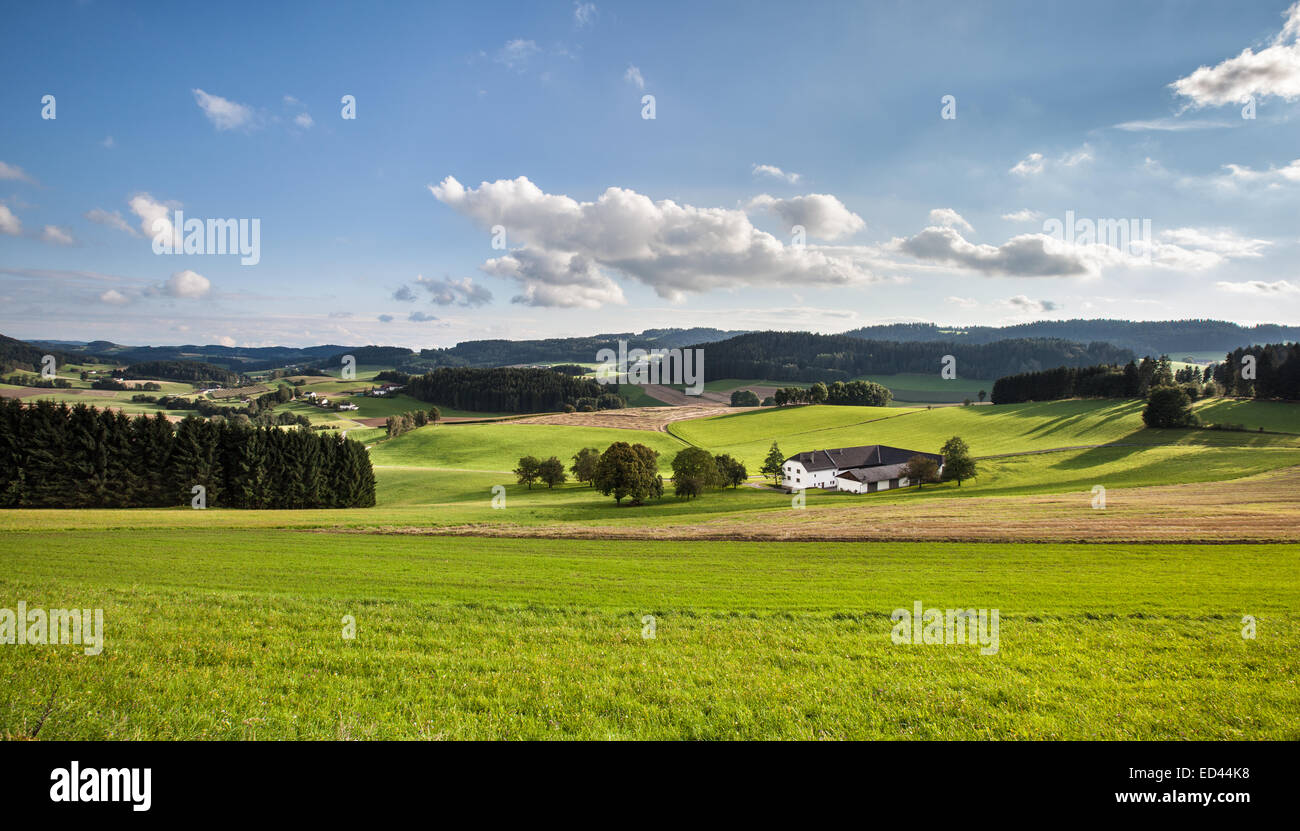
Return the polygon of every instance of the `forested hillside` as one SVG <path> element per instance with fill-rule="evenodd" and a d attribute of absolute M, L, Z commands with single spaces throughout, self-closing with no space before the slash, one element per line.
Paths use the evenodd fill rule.
<path fill-rule="evenodd" d="M 408 379 L 405 392 L 419 400 L 450 408 L 473 411 L 522 413 L 559 411 L 566 405 L 577 407 L 586 399 L 593 410 L 601 397 L 616 392 L 616 387 L 602 385 L 591 379 L 576 377 L 547 369 L 525 368 L 443 368 Z"/>
<path fill-rule="evenodd" d="M 1123 363 L 1133 358 L 1133 352 L 1099 342 L 1084 344 L 1055 339 L 1016 339 L 984 344 L 941 342 L 912 342 L 870 341 L 843 335 L 820 335 L 809 333 L 765 332 L 744 335 L 705 346 L 705 380 L 729 378 L 757 378 L 784 381 L 843 381 L 866 374 L 927 373 L 939 374 L 945 354 L 955 356 L 957 376 L 969 378 L 992 378 L 1054 366 L 1084 366 L 1102 363 Z"/>
<path fill-rule="evenodd" d="M 873 340 L 916 341 L 946 341 L 960 343 L 984 343 L 1017 338 L 1056 338 L 1085 343 L 1101 341 L 1145 355 L 1168 354 L 1175 359 L 1192 352 L 1223 352 L 1253 344 L 1300 339 L 1300 327 L 1265 324 L 1249 327 L 1225 321 L 1202 319 L 1167 321 L 1136 321 L 1113 319 L 1073 319 L 1062 321 L 1039 321 L 1003 327 L 977 326 L 941 326 L 929 323 L 892 324 L 864 327 L 843 333 L 850 336 Z"/>

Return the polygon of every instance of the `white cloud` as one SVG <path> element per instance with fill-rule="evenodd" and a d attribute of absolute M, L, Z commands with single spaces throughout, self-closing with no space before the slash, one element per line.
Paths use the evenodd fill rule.
<path fill-rule="evenodd" d="M 511 69 L 521 70 L 525 67 L 532 57 L 539 53 L 540 49 L 534 41 L 522 39 L 513 39 L 506 42 L 502 48 L 496 53 L 495 60 Z"/>
<path fill-rule="evenodd" d="M 242 128 L 251 125 L 253 118 L 253 112 L 249 107 L 209 93 L 195 87 L 192 91 L 196 102 L 200 107 L 205 115 L 219 131 Z"/>
<path fill-rule="evenodd" d="M 1173 117 L 1147 120 L 1135 120 L 1114 125 L 1115 129 L 1130 132 L 1144 132 L 1148 131 L 1177 132 L 1211 129 L 1229 128 L 1235 126 L 1232 122 Z"/>
<path fill-rule="evenodd" d="M 855 233 L 864 229 L 867 225 L 859 216 L 852 212 L 835 196 L 828 194 L 811 194 L 784 199 L 780 199 L 767 194 L 761 194 L 750 201 L 747 210 L 764 210 L 780 217 L 787 226 L 802 225 L 809 236 L 829 240 Z"/>
<path fill-rule="evenodd" d="M 969 269 L 988 275 L 1021 277 L 1085 275 L 1095 270 L 1079 249 L 1041 234 L 1018 235 L 1000 246 L 969 243 L 953 228 L 932 226 L 909 238 L 897 238 L 891 242 L 890 248 L 916 259 Z"/>
<path fill-rule="evenodd" d="M 1035 175 L 1042 172 L 1044 168 L 1044 158 L 1042 154 L 1035 152 L 1020 161 L 1009 170 L 1010 173 L 1021 176 Z"/>
<path fill-rule="evenodd" d="M 978 300 L 971 298 L 965 298 L 958 296 L 950 296 L 946 298 L 947 302 L 957 305 L 962 308 L 970 309 L 979 307 L 980 304 Z"/>
<path fill-rule="evenodd" d="M 98 295 L 100 302 L 111 305 L 122 305 L 129 302 L 129 298 L 115 289 L 110 289 Z"/>
<path fill-rule="evenodd" d="M 227 336 L 221 336 L 216 339 L 219 345 L 227 347 L 232 347 L 236 346 L 236 341 L 233 337 Z"/>
<path fill-rule="evenodd" d="M 0 180 L 4 180 L 21 181 L 34 184 L 35 180 L 20 167 L 8 164 L 0 160 Z"/>
<path fill-rule="evenodd" d="M 150 288 L 147 293 L 152 294 L 161 294 L 171 297 L 183 299 L 196 299 L 207 295 L 211 287 L 210 280 L 191 270 L 183 270 L 174 273 L 165 281 L 161 284 Z"/>
<path fill-rule="evenodd" d="M 415 280 L 416 284 L 422 286 L 429 293 L 431 302 L 439 306 L 458 305 L 468 307 L 476 307 L 484 305 L 492 300 L 492 292 L 485 287 L 477 284 L 470 278 L 454 279 L 445 277 L 440 279 L 428 279 L 420 275 Z"/>
<path fill-rule="evenodd" d="M 1261 257 L 1264 249 L 1273 244 L 1269 240 L 1254 239 L 1241 236 L 1229 229 L 1208 229 L 1186 227 L 1166 230 L 1160 233 L 1160 242 L 1187 248 L 1213 252 L 1227 259 Z"/>
<path fill-rule="evenodd" d="M 120 212 L 116 211 L 110 212 L 100 208 L 95 208 L 85 213 L 85 218 L 95 223 L 103 225 L 136 237 L 140 236 L 138 232 L 130 226 Z"/>
<path fill-rule="evenodd" d="M 40 238 L 43 242 L 59 245 L 71 245 L 75 244 L 75 240 L 67 229 L 52 225 L 45 225 L 41 233 Z"/>
<path fill-rule="evenodd" d="M 314 121 L 309 113 L 304 112 L 294 116 L 294 123 L 298 126 L 305 129 L 310 128 L 314 125 Z"/>
<path fill-rule="evenodd" d="M 158 238 L 165 239 L 171 237 L 174 250 L 181 250 L 182 244 L 180 229 L 175 228 L 172 219 L 174 209 L 180 206 L 176 203 L 164 203 L 160 202 L 147 193 L 139 193 L 128 200 L 129 209 L 141 219 L 140 228 L 143 236 L 150 239 Z"/>
<path fill-rule="evenodd" d="M 0 204 L 0 233 L 13 236 L 17 236 L 21 234 L 21 222 L 6 205 Z"/>
<path fill-rule="evenodd" d="M 1267 171 L 1257 171 L 1247 166 L 1232 164 L 1223 165 L 1228 172 L 1226 176 L 1218 178 L 1219 184 L 1229 187 L 1245 184 L 1264 184 L 1271 188 L 1276 188 L 1286 184 L 1293 184 L 1300 183 L 1300 159 L 1295 159 L 1283 168 L 1270 167 Z"/>
<path fill-rule="evenodd" d="M 107 149 L 111 149 L 115 147 L 115 141 L 112 135 L 107 136 L 100 142 L 101 146 Z"/>
<path fill-rule="evenodd" d="M 633 65 L 629 65 L 624 75 L 624 79 L 628 82 L 638 87 L 638 89 L 644 90 L 646 85 L 644 78 L 639 68 Z"/>
<path fill-rule="evenodd" d="M 1093 160 L 1092 148 L 1086 143 L 1077 149 L 1065 152 L 1053 162 L 1049 162 L 1042 153 L 1035 152 L 1030 154 L 1008 170 L 1011 174 L 1023 177 L 1035 176 L 1044 172 L 1049 164 L 1055 164 L 1063 167 L 1072 168 Z"/>
<path fill-rule="evenodd" d="M 743 210 L 682 206 L 670 200 L 652 201 L 649 197 L 627 189 L 610 187 L 595 202 L 580 202 L 567 196 L 545 193 L 525 177 L 481 183 L 477 189 L 467 189 L 451 176 L 429 189 L 436 198 L 486 228 L 499 224 L 509 229 L 510 238 L 525 245 L 482 265 L 484 272 L 518 281 L 524 291 L 513 300 L 533 305 L 592 307 L 624 301 L 622 290 L 609 274 L 615 272 L 650 286 L 661 297 L 681 301 L 688 293 L 762 285 L 851 285 L 877 281 L 863 263 L 864 251 L 789 246 L 753 226 Z"/>
<path fill-rule="evenodd" d="M 930 210 L 929 217 L 929 221 L 934 225 L 956 228 L 963 228 L 969 232 L 974 232 L 974 228 L 958 213 L 954 210 L 949 208 L 939 208 Z"/>
<path fill-rule="evenodd" d="M 776 166 L 764 164 L 753 164 L 753 174 L 756 176 L 765 176 L 783 180 L 791 184 L 797 183 L 801 178 L 800 174 L 793 172 L 787 172 Z"/>
<path fill-rule="evenodd" d="M 574 2 L 574 17 L 575 23 L 578 28 L 584 28 L 594 24 L 595 19 L 597 12 L 597 8 L 594 3 L 586 2 Z"/>
<path fill-rule="evenodd" d="M 1232 293 L 1269 297 L 1300 294 L 1300 286 L 1285 280 L 1280 280 L 1273 282 L 1254 280 L 1241 282 L 1217 282 L 1216 287 L 1221 290 Z"/>
<path fill-rule="evenodd" d="M 1212 67 L 1201 66 L 1189 75 L 1178 79 L 1170 85 L 1177 94 L 1188 98 L 1191 106 L 1198 107 L 1243 103 L 1254 97 L 1276 96 L 1288 101 L 1300 98 L 1300 1 L 1284 11 L 1285 24 L 1271 44 L 1257 52 L 1247 47 L 1236 57 L 1227 59 Z"/>
<path fill-rule="evenodd" d="M 1041 212 L 1028 209 L 1023 209 L 1018 211 L 1002 214 L 1001 218 L 1005 220 L 1017 222 L 1037 222 L 1042 220 L 1045 216 Z"/>

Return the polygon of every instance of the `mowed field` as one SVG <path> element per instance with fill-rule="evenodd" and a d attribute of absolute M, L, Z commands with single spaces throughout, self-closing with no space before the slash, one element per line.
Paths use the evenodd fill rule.
<path fill-rule="evenodd" d="M 0 608 L 104 608 L 106 643 L 98 657 L 71 646 L 0 646 L 0 737 L 35 738 L 899 738 L 1298 739 L 1300 726 L 1300 407 L 1216 400 L 1202 405 L 1202 417 L 1272 432 L 1145 431 L 1137 402 L 1068 401 L 1007 407 L 923 408 L 796 407 L 673 422 L 665 432 L 554 424 L 437 424 L 373 445 L 380 504 L 371 510 L 305 511 L 160 510 L 0 512 Z M 691 443 L 744 459 L 754 475 L 774 439 L 785 452 L 874 442 L 932 451 L 956 433 L 983 459 L 975 481 L 872 495 L 809 493 L 801 510 L 782 492 L 752 486 L 628 508 L 577 484 L 528 490 L 508 473 L 522 454 L 568 458 L 582 447 L 636 440 L 658 449 L 664 476 L 673 453 Z M 999 651 L 988 656 L 972 645 L 895 645 L 889 613 L 919 601 L 927 608 L 999 610 Z M 356 638 L 343 638 L 343 615 L 356 618 Z M 1107 507 L 1094 508 L 1094 486 L 1106 488 Z M 505 487 L 505 507 L 491 507 L 496 485 Z M 1255 638 L 1242 637 L 1245 616 L 1255 619 Z"/>

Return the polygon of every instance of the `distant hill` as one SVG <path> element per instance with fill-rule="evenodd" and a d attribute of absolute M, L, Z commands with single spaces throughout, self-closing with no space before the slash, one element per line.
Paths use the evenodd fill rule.
<path fill-rule="evenodd" d="M 629 349 L 678 348 L 694 344 L 709 343 L 747 333 L 700 327 L 687 329 L 652 329 L 639 333 L 609 333 L 583 337 L 515 341 L 507 340 L 483 340 L 462 342 L 451 348 L 421 350 L 404 371 L 417 371 L 443 367 L 488 367 L 540 363 L 574 362 L 595 363 L 597 352 L 608 347 L 616 349 L 620 340 L 626 341 Z"/>
<path fill-rule="evenodd" d="M 125 364 L 158 361 L 198 361 L 213 364 L 241 373 L 277 368 L 289 365 L 311 365 L 326 358 L 348 352 L 351 347 L 334 344 L 297 348 L 277 346 L 271 347 L 230 347 L 218 345 L 131 346 L 102 341 L 84 343 L 64 341 L 31 341 L 32 346 L 49 349 L 56 348 L 79 358 L 100 357 L 107 361 Z"/>
<path fill-rule="evenodd" d="M 935 341 L 979 344 L 1014 338 L 1055 338 L 1084 343 L 1101 341 L 1145 355 L 1156 357 L 1165 353 L 1175 359 L 1186 353 L 1207 352 L 1226 353 L 1236 348 L 1258 344 L 1300 340 L 1300 327 L 1266 324 L 1248 327 L 1225 321 L 1202 319 L 1166 321 L 1136 321 L 1113 319 L 1074 319 L 1062 321 L 1040 321 L 1003 327 L 976 326 L 952 327 L 926 323 L 893 324 L 870 326 L 848 331 L 845 335 L 864 339 L 908 342 Z"/>
<path fill-rule="evenodd" d="M 1060 339 L 1034 338 L 1004 339 L 985 344 L 944 341 L 907 342 L 870 340 L 844 335 L 822 335 L 805 332 L 768 332 L 751 333 L 704 346 L 704 379 L 747 378 L 781 381 L 846 381 L 858 376 L 906 373 L 939 374 L 946 355 L 954 356 L 957 377 L 983 379 L 1062 366 L 1079 367 L 1107 363 L 1125 363 L 1136 357 L 1132 351 L 1101 342 L 1082 344 Z"/>
<path fill-rule="evenodd" d="M 54 354 L 58 365 L 66 363 L 69 356 L 63 349 L 39 346 L 0 334 L 0 370 L 7 374 L 12 371 L 35 372 L 40 370 L 43 357 L 48 354 Z"/>

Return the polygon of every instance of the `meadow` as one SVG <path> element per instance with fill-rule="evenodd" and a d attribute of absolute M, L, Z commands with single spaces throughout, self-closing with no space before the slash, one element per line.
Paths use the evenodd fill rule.
<path fill-rule="evenodd" d="M 3 596 L 36 606 L 104 608 L 106 647 L 93 658 L 74 646 L 5 647 L 0 655 L 0 735 L 46 739 L 623 738 L 1300 739 L 1295 670 L 1300 579 L 1293 546 L 1116 546 L 861 544 L 632 543 L 384 537 L 271 531 L 256 537 L 217 529 L 178 532 L 59 532 L 0 537 Z M 999 609 L 998 652 L 986 656 L 973 645 L 894 645 L 890 612 L 919 600 L 928 608 Z M 1242 639 L 1242 616 L 1257 618 L 1257 638 Z M 355 617 L 355 639 L 343 638 L 343 615 Z"/>
<path fill-rule="evenodd" d="M 0 511 L 0 608 L 103 608 L 107 637 L 103 655 L 86 657 L 76 646 L 0 646 L 0 737 L 45 739 L 634 738 L 1299 739 L 1300 546 L 1264 528 L 1253 545 L 1233 541 L 1233 526 L 1290 515 L 1294 478 L 1272 478 L 1300 465 L 1300 407 L 1258 402 L 1206 401 L 1201 417 L 1273 432 L 1146 431 L 1135 402 L 1067 401 L 1002 407 L 912 408 L 790 407 L 671 423 L 667 432 L 553 424 L 435 424 L 389 440 L 370 430 L 379 504 L 373 509 L 290 511 L 189 510 Z M 755 474 L 773 439 L 786 452 L 873 442 L 934 451 L 953 434 L 965 436 L 982 469 L 975 481 L 861 496 L 811 491 L 802 511 L 779 491 L 749 486 L 629 508 L 574 482 L 554 489 L 517 485 L 510 472 L 522 454 L 568 458 L 582 447 L 632 440 L 657 448 L 665 477 L 673 454 L 690 443 L 741 457 Z M 973 645 L 894 645 L 889 612 L 919 600 L 928 608 L 988 608 L 1000 611 L 1000 650 L 985 656 Z M 1110 490 L 1115 521 L 1142 534 L 1168 523 L 1175 531 L 1155 542 L 1066 543 L 1024 525 L 1024 517 L 1049 515 L 1078 528 L 1112 522 L 1087 504 L 1097 483 Z M 964 528 L 1004 525 L 1015 542 L 900 541 L 909 523 Z M 1178 529 L 1206 513 L 1226 536 L 1222 545 L 1191 544 Z M 505 486 L 506 508 L 492 508 L 492 487 Z M 344 614 L 356 618 L 356 639 L 342 637 Z M 1242 638 L 1245 615 L 1257 620 L 1256 638 Z M 1190 494 L 1161 488 L 1214 482 Z M 783 534 L 782 542 L 747 541 L 762 533 Z M 850 541 L 805 541 L 839 532 Z M 729 538 L 692 540 L 711 529 Z"/>

